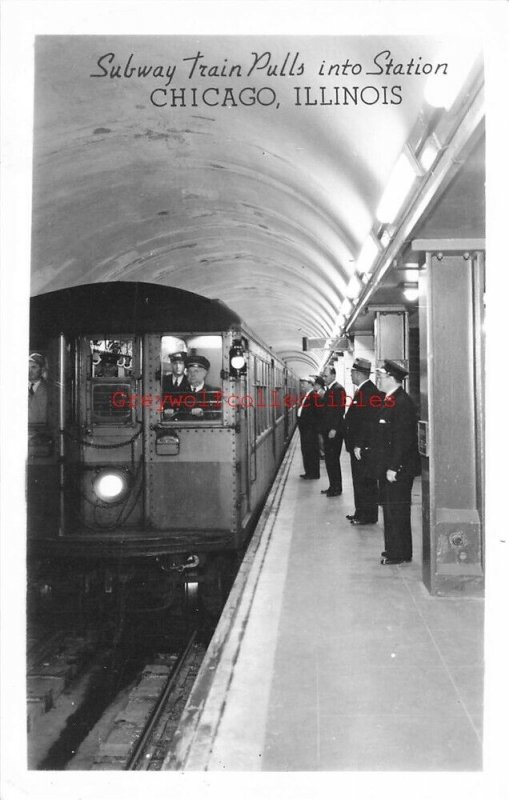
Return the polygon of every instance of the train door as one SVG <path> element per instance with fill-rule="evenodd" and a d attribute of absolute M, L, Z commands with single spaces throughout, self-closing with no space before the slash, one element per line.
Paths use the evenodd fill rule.
<path fill-rule="evenodd" d="M 113 531 L 139 527 L 143 522 L 143 460 L 141 432 L 141 414 L 131 401 L 139 394 L 140 384 L 139 372 L 141 357 L 139 339 L 130 335 L 109 337 L 105 334 L 91 334 L 74 341 L 72 357 L 74 372 L 71 382 L 69 424 L 65 429 L 65 502 L 66 532 L 73 533 L 82 530 Z"/>
<path fill-rule="evenodd" d="M 239 509 L 235 504 L 238 477 L 235 470 L 236 438 L 233 409 L 223 400 L 225 393 L 228 397 L 232 388 L 225 382 L 226 350 L 222 333 L 170 332 L 159 335 L 147 335 L 144 340 L 144 393 L 146 402 L 144 412 L 147 481 L 145 505 L 148 525 L 155 531 L 182 533 L 184 542 L 201 535 L 203 531 L 221 538 L 236 529 Z"/>

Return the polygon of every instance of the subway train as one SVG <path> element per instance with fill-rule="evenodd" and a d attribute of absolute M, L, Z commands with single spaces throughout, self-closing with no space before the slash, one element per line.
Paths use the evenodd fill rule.
<path fill-rule="evenodd" d="M 175 288 L 145 283 L 123 281 L 82 285 L 31 298 L 29 375 L 39 380 L 33 399 L 29 388 L 29 418 L 27 492 L 29 577 L 48 591 L 70 576 L 73 586 L 86 585 L 92 575 L 95 581 L 125 580 L 134 565 L 155 565 L 174 581 L 200 580 L 224 554 L 238 558 L 243 551 L 295 426 L 299 382 L 295 376 L 224 303 Z M 48 564 L 52 576 L 48 590 Z M 39 394 L 38 407 L 31 402 Z"/>

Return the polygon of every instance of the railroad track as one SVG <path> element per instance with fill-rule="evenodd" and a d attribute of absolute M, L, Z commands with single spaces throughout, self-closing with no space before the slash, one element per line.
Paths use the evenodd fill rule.
<path fill-rule="evenodd" d="M 196 643 L 197 634 L 195 630 L 189 637 L 179 654 L 170 654 L 159 659 L 157 663 L 146 666 L 136 686 L 131 690 L 126 704 L 116 717 L 94 760 L 92 770 L 109 770 L 152 771 L 160 769 L 169 749 L 182 712 L 205 652 L 205 646 Z"/>

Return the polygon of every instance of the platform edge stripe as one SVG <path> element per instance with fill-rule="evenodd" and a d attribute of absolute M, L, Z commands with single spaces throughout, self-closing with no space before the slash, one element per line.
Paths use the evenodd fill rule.
<path fill-rule="evenodd" d="M 294 434 L 274 482 L 216 629 L 211 641 L 175 734 L 175 746 L 173 752 L 166 754 L 162 770 L 206 770 L 233 676 L 233 672 L 244 636 L 251 608 L 271 538 L 296 446 L 297 438 Z M 222 698 L 222 703 L 213 705 L 210 700 L 212 690 Z"/>

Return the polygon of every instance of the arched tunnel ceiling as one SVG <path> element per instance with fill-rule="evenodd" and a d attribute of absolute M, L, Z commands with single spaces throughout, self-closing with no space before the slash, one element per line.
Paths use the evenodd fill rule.
<path fill-rule="evenodd" d="M 443 41 L 422 37 L 263 37 L 51 37 L 36 39 L 32 269 L 34 294 L 83 283 L 118 279 L 152 281 L 222 299 L 301 374 L 308 374 L 313 357 L 299 355 L 301 336 L 324 337 L 332 332 L 354 261 L 373 223 L 375 210 L 394 163 L 414 126 L 432 112 L 423 101 L 425 82 L 423 75 L 340 77 L 319 77 L 320 64 L 350 61 L 375 71 L 374 56 L 389 49 L 395 61 L 406 65 L 412 58 L 436 64 L 443 51 Z M 309 100 L 320 100 L 320 86 L 327 86 L 324 101 L 332 98 L 331 85 L 370 88 L 365 103 L 296 105 L 296 86 L 310 87 Z M 124 68 L 133 54 L 129 66 L 177 66 L 173 80 L 150 77 L 91 77 L 113 67 Z M 226 69 L 240 64 L 242 77 L 188 75 L 197 52 L 204 53 L 199 63 Z M 279 104 L 242 106 L 237 97 L 242 87 L 254 87 L 265 104 L 275 92 Z M 270 50 L 270 64 L 286 74 L 268 75 L 266 69 L 247 74 L 255 56 Z M 171 92 L 185 90 L 185 107 L 156 107 L 150 100 L 152 90 L 165 88 L 155 96 L 157 102 L 171 99 Z M 206 96 L 221 105 L 206 107 L 202 93 L 212 86 L 220 91 Z M 392 86 L 401 86 L 402 102 L 391 104 Z M 233 96 L 223 100 L 226 87 L 233 87 Z M 297 75 L 300 63 L 305 65 L 304 76 Z M 190 88 L 196 88 L 196 106 Z"/>

